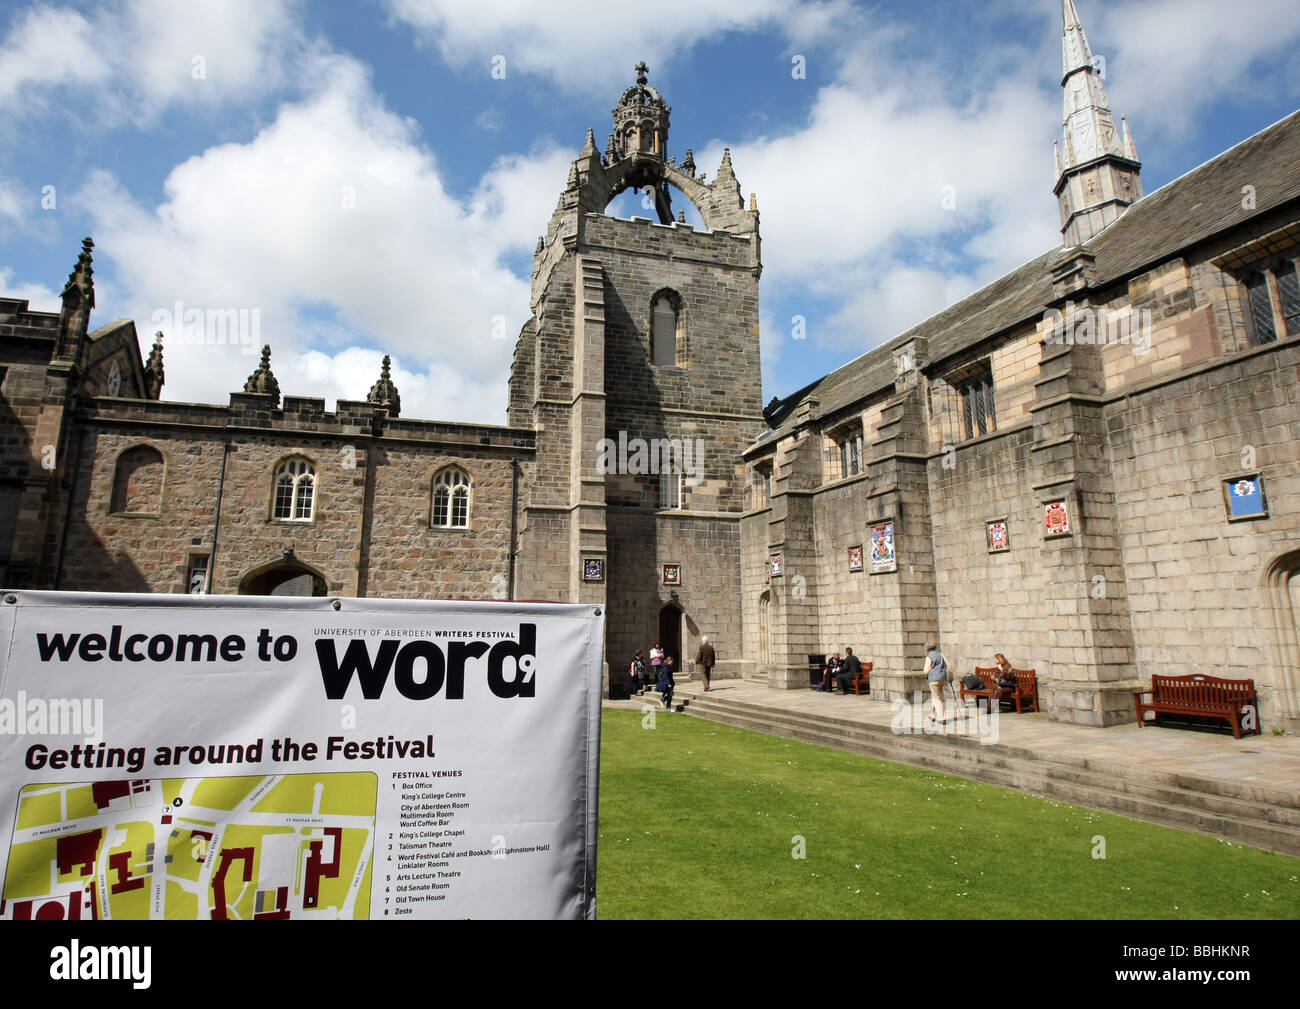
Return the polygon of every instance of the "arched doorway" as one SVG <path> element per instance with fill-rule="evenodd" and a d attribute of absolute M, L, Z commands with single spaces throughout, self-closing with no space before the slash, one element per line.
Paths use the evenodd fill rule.
<path fill-rule="evenodd" d="M 769 635 L 771 595 L 769 591 L 765 591 L 759 596 L 758 613 L 758 661 L 761 669 L 770 663 L 770 639 Z"/>
<path fill-rule="evenodd" d="M 668 603 L 663 606 L 659 612 L 659 628 L 658 639 L 666 657 L 672 656 L 675 672 L 682 673 L 682 610 L 674 604 Z"/>
<path fill-rule="evenodd" d="M 238 594 L 282 596 L 324 596 L 328 594 L 326 580 L 320 572 L 294 558 L 290 558 L 261 567 L 249 573 L 241 581 Z"/>
<path fill-rule="evenodd" d="M 1273 684 L 1278 696 L 1277 715 L 1289 719 L 1300 719 L 1300 549 L 1280 556 L 1266 570 L 1266 580 L 1278 659 L 1276 680 Z"/>

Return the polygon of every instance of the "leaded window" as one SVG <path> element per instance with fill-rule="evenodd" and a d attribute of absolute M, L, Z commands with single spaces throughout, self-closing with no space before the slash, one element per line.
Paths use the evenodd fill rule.
<path fill-rule="evenodd" d="M 1272 304 L 1266 274 L 1261 271 L 1248 275 L 1245 281 L 1255 344 L 1262 345 L 1276 341 L 1277 337 Z"/>
<path fill-rule="evenodd" d="M 965 438 L 969 439 L 984 435 L 996 430 L 994 392 L 991 371 L 984 367 L 956 385 L 962 404 L 962 420 Z"/>
<path fill-rule="evenodd" d="M 315 475 L 314 465 L 305 458 L 295 458 L 283 462 L 276 471 L 273 516 L 276 520 L 308 522 L 313 520 L 315 497 L 314 493 Z"/>
<path fill-rule="evenodd" d="M 466 529 L 469 525 L 469 518 L 471 483 L 469 477 L 461 470 L 454 468 L 448 468 L 437 474 L 434 479 L 433 505 L 431 523 L 432 527 Z"/>

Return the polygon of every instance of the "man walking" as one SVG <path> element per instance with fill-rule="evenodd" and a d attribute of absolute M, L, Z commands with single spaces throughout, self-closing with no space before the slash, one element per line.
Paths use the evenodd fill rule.
<path fill-rule="evenodd" d="M 701 642 L 695 658 L 696 665 L 700 670 L 702 675 L 704 692 L 708 692 L 710 688 L 710 678 L 712 670 L 716 664 L 716 656 L 714 648 L 709 642 L 707 635 L 701 636 Z"/>

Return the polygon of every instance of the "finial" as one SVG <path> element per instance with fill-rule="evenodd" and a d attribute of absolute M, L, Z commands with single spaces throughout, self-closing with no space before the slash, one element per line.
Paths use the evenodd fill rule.
<path fill-rule="evenodd" d="M 157 400 L 164 382 L 163 349 L 163 331 L 156 331 L 154 341 L 146 362 L 144 381 L 146 392 L 146 398 Z"/>
<path fill-rule="evenodd" d="M 1133 140 L 1125 118 L 1121 117 L 1123 137 L 1124 153 L 1126 157 L 1134 161 L 1139 160 Z"/>
<path fill-rule="evenodd" d="M 260 364 L 246 382 L 244 390 L 246 393 L 267 394 L 274 395 L 278 403 L 280 392 L 278 382 L 272 372 L 270 366 L 271 349 L 268 343 L 262 348 Z"/>
<path fill-rule="evenodd" d="M 686 223 L 685 220 L 684 210 L 679 210 L 677 218 L 677 223 Z"/>
<path fill-rule="evenodd" d="M 1053 142 L 1055 170 L 1055 178 L 1059 179 L 1063 172 L 1063 169 L 1058 142 L 1054 138 Z"/>
<path fill-rule="evenodd" d="M 540 254 L 544 250 L 545 244 L 544 236 L 539 236 L 537 242 L 535 250 L 535 254 Z"/>
<path fill-rule="evenodd" d="M 81 251 L 65 286 L 64 294 L 69 287 L 76 286 L 80 292 L 88 297 L 91 308 L 94 304 L 93 273 L 93 262 L 92 251 L 94 247 L 93 239 L 88 236 L 83 239 Z"/>
<path fill-rule="evenodd" d="M 587 130 L 585 140 L 582 148 L 579 154 L 580 158 L 594 157 L 598 154 L 594 141 L 594 134 L 590 126 Z"/>
<path fill-rule="evenodd" d="M 605 159 L 608 164 L 613 164 L 616 158 L 615 133 L 609 132 L 605 155 Z"/>
<path fill-rule="evenodd" d="M 696 166 L 693 156 L 693 152 L 691 148 L 687 146 L 685 157 L 680 167 L 685 174 L 693 178 L 695 176 Z"/>
<path fill-rule="evenodd" d="M 568 191 L 578 187 L 578 177 L 576 161 L 571 163 L 566 188 Z"/>
<path fill-rule="evenodd" d="M 367 397 L 367 402 L 379 406 L 385 407 L 390 417 L 398 417 L 400 413 L 400 397 L 391 377 L 390 369 L 391 359 L 386 355 L 382 358 L 380 379 L 371 387 Z"/>
<path fill-rule="evenodd" d="M 724 151 L 720 167 L 718 173 L 719 176 L 732 173 L 732 165 L 729 147 L 724 147 Z"/>
<path fill-rule="evenodd" d="M 637 74 L 636 83 L 642 86 L 646 85 L 648 82 L 647 74 L 649 69 L 647 65 L 644 61 L 639 61 L 634 68 Z"/>
<path fill-rule="evenodd" d="M 757 212 L 758 208 L 755 193 L 751 192 L 750 196 L 749 211 L 752 212 Z"/>

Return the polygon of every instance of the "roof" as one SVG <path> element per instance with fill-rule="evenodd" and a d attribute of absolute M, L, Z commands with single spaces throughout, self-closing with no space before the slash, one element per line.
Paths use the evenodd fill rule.
<path fill-rule="evenodd" d="M 1223 232 L 1300 198 L 1300 114 L 1299 110 L 1133 204 L 1118 220 L 1082 246 L 1095 257 L 1095 287 L 1105 286 L 1141 272 Z M 778 422 L 751 447 L 756 447 L 797 428 L 794 407 L 809 398 L 819 400 L 819 414 L 830 414 L 894 385 L 893 353 L 913 339 L 927 340 L 929 361 L 937 362 L 1026 321 L 1040 317 L 1053 300 L 1050 265 L 1062 251 L 1059 246 L 1012 271 L 959 302 L 775 404 L 766 412 Z M 1243 188 L 1254 186 L 1255 207 L 1243 209 Z"/>

